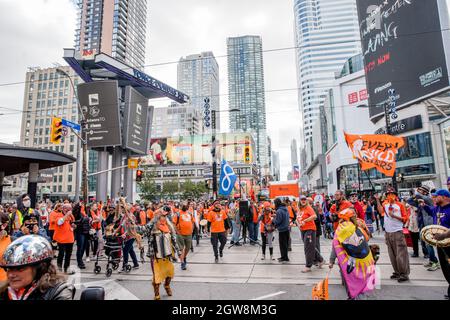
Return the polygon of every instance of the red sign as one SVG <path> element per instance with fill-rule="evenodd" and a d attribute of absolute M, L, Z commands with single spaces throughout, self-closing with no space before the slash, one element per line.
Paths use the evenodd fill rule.
<path fill-rule="evenodd" d="M 365 89 L 360 91 L 359 92 L 359 97 L 360 101 L 367 100 L 368 98 L 367 89 Z"/>
<path fill-rule="evenodd" d="M 358 92 L 353 92 L 348 95 L 348 100 L 350 105 L 358 102 Z"/>

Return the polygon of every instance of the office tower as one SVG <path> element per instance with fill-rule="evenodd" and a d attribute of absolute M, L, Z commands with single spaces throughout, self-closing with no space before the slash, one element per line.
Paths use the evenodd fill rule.
<path fill-rule="evenodd" d="M 302 148 L 312 137 L 312 127 L 314 122 L 318 117 L 320 105 L 324 102 L 325 92 L 335 78 L 335 73 L 339 71 L 347 59 L 361 52 L 356 0 L 295 0 L 294 5 L 297 70 L 297 78 L 299 90 L 299 105 L 303 120 L 303 131 Z"/>
<path fill-rule="evenodd" d="M 152 127 L 152 137 L 168 137 L 177 136 L 196 135 L 202 133 L 202 124 L 200 111 L 195 107 L 188 105 L 183 105 L 181 106 L 174 103 L 167 107 L 154 109 Z"/>
<path fill-rule="evenodd" d="M 291 147 L 290 145 L 291 151 L 291 165 L 293 169 L 295 167 L 293 166 L 299 165 L 298 158 L 297 146 L 297 142 L 296 139 L 293 139 L 291 142 Z"/>
<path fill-rule="evenodd" d="M 60 145 L 54 145 L 49 142 L 52 115 L 63 118 L 73 122 L 78 123 L 78 110 L 77 101 L 68 78 L 59 74 L 56 68 L 29 68 L 26 77 L 22 120 L 21 125 L 20 145 L 27 147 L 40 148 L 52 150 L 68 154 L 76 158 L 78 141 L 77 137 L 69 130 L 67 136 L 63 137 Z M 42 188 L 37 190 L 41 193 L 43 189 L 48 190 L 42 193 L 49 193 L 54 196 L 56 195 L 73 197 L 75 194 L 76 164 L 65 165 L 54 169 L 53 180 L 39 185 Z M 81 81 L 70 67 L 58 67 L 68 73 L 73 80 L 75 85 Z"/>
<path fill-rule="evenodd" d="M 79 0 L 76 2 L 78 9 L 78 20 L 75 38 L 75 48 L 83 55 L 90 55 L 101 52 L 109 55 L 135 68 L 142 69 L 145 62 L 145 52 L 147 9 L 147 0 Z"/>
<path fill-rule="evenodd" d="M 239 112 L 231 113 L 229 119 L 230 129 L 232 132 L 241 131 L 252 131 L 255 133 L 257 162 L 263 169 L 269 163 L 268 159 L 266 125 L 266 115 L 264 85 L 263 56 L 262 49 L 262 41 L 260 36 L 243 36 L 241 37 L 232 37 L 227 39 L 228 70 L 229 102 L 229 109 L 239 109 Z"/>
<path fill-rule="evenodd" d="M 209 98 L 209 110 L 213 110 L 220 111 L 219 82 L 219 66 L 212 52 L 201 52 L 203 53 L 190 55 L 180 59 L 177 67 L 178 77 L 178 90 L 187 94 L 191 99 L 191 105 L 199 110 L 204 117 L 205 98 Z M 216 113 L 216 126 L 217 132 L 220 132 L 220 113 Z M 206 125 L 204 122 L 203 133 L 207 133 L 211 132 L 211 127 Z"/>

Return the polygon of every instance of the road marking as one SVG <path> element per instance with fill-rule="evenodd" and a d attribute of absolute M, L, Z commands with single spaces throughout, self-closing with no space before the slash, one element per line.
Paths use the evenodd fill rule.
<path fill-rule="evenodd" d="M 281 291 L 271 294 L 259 297 L 252 299 L 249 300 L 261 300 L 272 297 L 286 293 L 285 291 Z"/>

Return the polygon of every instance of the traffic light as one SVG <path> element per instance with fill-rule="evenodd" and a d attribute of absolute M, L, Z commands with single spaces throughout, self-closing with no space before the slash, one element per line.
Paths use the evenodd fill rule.
<path fill-rule="evenodd" d="M 141 170 L 137 170 L 136 173 L 136 182 L 141 182 L 143 177 L 143 171 Z"/>
<path fill-rule="evenodd" d="M 250 150 L 250 146 L 245 146 L 244 151 L 244 160 L 245 164 L 250 164 L 251 162 Z"/>
<path fill-rule="evenodd" d="M 59 144 L 61 143 L 62 133 L 62 127 L 63 129 L 62 122 L 62 118 L 52 117 L 51 127 L 50 134 L 50 142 L 53 144 Z"/>

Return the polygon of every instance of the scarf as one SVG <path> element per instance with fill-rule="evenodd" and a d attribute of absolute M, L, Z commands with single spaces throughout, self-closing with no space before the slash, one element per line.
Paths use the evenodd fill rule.
<path fill-rule="evenodd" d="M 31 294 L 31 293 L 35 291 L 37 287 L 37 283 L 33 283 L 31 287 L 27 290 L 28 289 L 23 288 L 18 291 L 17 291 L 10 287 L 8 287 L 8 296 L 10 300 L 27 300 L 27 299 Z"/>

